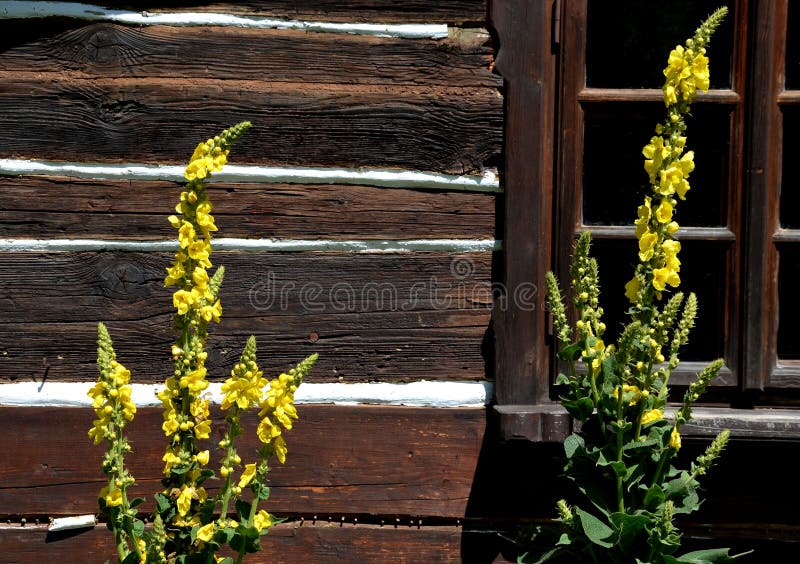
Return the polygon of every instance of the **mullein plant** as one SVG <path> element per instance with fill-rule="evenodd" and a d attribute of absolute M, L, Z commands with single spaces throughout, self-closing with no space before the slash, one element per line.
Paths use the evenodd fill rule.
<path fill-rule="evenodd" d="M 125 436 L 125 428 L 134 418 L 137 408 L 131 398 L 130 372 L 116 358 L 109 332 L 101 322 L 98 327 L 98 365 L 101 376 L 89 392 L 97 418 L 88 434 L 96 445 L 105 442 L 107 450 L 101 466 L 109 481 L 99 494 L 99 506 L 114 537 L 121 563 L 240 563 L 245 554 L 260 550 L 259 540 L 277 520 L 258 505 L 269 497 L 267 484 L 268 462 L 272 456 L 285 463 L 287 448 L 283 435 L 298 417 L 293 395 L 317 359 L 316 353 L 272 381 L 265 378 L 256 361 L 256 340 L 250 336 L 239 361 L 222 387 L 222 407 L 226 425 L 218 444 L 220 464 L 217 474 L 209 468 L 211 432 L 210 400 L 203 393 L 208 387 L 205 344 L 210 323 L 219 323 L 222 313 L 219 293 L 225 270 L 221 265 L 210 276 L 211 234 L 217 230 L 203 181 L 211 174 L 223 169 L 231 147 L 252 125 L 244 121 L 199 144 L 185 170 L 186 185 L 175 211 L 168 219 L 179 235 L 174 264 L 168 268 L 164 285 L 177 287 L 173 295 L 175 341 L 170 350 L 175 369 L 157 396 L 163 406 L 163 431 L 167 444 L 163 460 L 163 489 L 156 495 L 151 527 L 146 527 L 137 510 L 143 498 L 129 499 L 128 490 L 136 481 L 125 466 L 125 457 L 132 449 Z M 254 462 L 243 465 L 235 441 L 243 432 L 241 415 L 250 410 L 258 411 L 259 422 L 256 431 L 260 445 Z M 217 495 L 210 495 L 205 488 L 211 479 L 220 485 Z M 216 553 L 227 544 L 235 556 L 220 557 Z"/>
<path fill-rule="evenodd" d="M 694 152 L 686 150 L 686 117 L 697 91 L 709 90 L 709 73 L 706 45 L 728 11 L 722 7 L 708 18 L 683 46 L 677 46 L 669 55 L 663 94 L 668 116 L 642 151 L 650 188 L 635 220 L 639 259 L 632 279 L 625 286 L 630 318 L 615 344 L 606 344 L 599 297 L 598 264 L 590 255 L 591 233 L 583 231 L 576 243 L 570 274 L 577 318 L 574 329 L 568 322 L 564 303 L 555 275 L 547 273 L 547 300 L 553 315 L 554 332 L 561 348 L 557 358 L 568 366 L 568 374 L 560 374 L 556 383 L 565 387 L 562 404 L 579 425 L 580 431 L 565 439 L 566 475 L 584 496 L 583 507 L 557 502 L 557 528 L 540 528 L 528 542 L 535 548 L 521 556 L 521 561 L 676 563 L 724 562 L 733 558 L 727 549 L 713 549 L 679 555 L 681 536 L 674 522 L 675 517 L 699 509 L 698 480 L 715 463 L 730 437 L 727 429 L 718 435 L 703 454 L 683 470 L 673 464 L 681 446 L 681 428 L 692 418 L 692 407 L 723 365 L 722 358 L 714 361 L 697 375 L 672 419 L 665 417 L 670 374 L 678 365 L 680 348 L 686 344 L 697 313 L 697 296 L 672 290 L 680 286 L 680 243 L 675 237 L 679 227 L 674 218 L 679 201 L 685 200 L 689 187 L 688 177 L 694 168 Z"/>

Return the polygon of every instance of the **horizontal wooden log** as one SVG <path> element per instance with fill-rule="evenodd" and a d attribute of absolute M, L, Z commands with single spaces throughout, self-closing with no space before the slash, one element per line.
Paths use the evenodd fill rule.
<path fill-rule="evenodd" d="M 345 407 L 304 405 L 298 407 L 300 418 L 286 438 L 290 449 L 285 466 L 276 462 L 270 474 L 271 497 L 265 506 L 277 515 L 393 515 L 462 518 L 466 511 L 484 433 L 486 416 L 484 409 L 432 409 L 389 407 Z M 4 456 L 15 463 L 0 465 L 0 515 L 56 516 L 94 513 L 97 509 L 96 495 L 103 484 L 101 465 L 103 446 L 93 446 L 86 433 L 94 418 L 90 408 L 5 408 L 0 409 L 3 432 L 0 443 Z M 138 481 L 134 493 L 152 499 L 152 493 L 159 491 L 164 443 L 160 408 L 142 408 L 129 428 L 133 451 L 129 458 L 130 470 Z M 245 463 L 254 456 L 258 440 L 254 436 L 256 417 L 247 417 L 239 451 Z M 221 416 L 214 410 L 214 429 L 222 428 Z M 207 446 L 214 451 L 215 437 Z"/>
<path fill-rule="evenodd" d="M 442 253 L 382 254 L 267 253 L 217 252 L 211 256 L 215 265 L 226 265 L 226 278 L 222 288 L 223 322 L 210 328 L 209 346 L 213 378 L 223 377 L 237 360 L 247 335 L 256 335 L 261 356 L 268 370 L 282 370 L 315 351 L 321 358 L 311 377 L 312 381 L 454 379 L 484 380 L 491 301 L 491 253 L 454 254 Z M 99 252 L 95 253 L 0 253 L 0 319 L 0 381 L 23 379 L 94 380 L 96 322 L 107 322 L 122 362 L 132 369 L 138 382 L 161 381 L 170 368 L 172 288 L 163 288 L 164 267 L 171 265 L 171 255 L 162 253 Z"/>
<path fill-rule="evenodd" d="M 308 239 L 416 239 L 439 238 L 494 239 L 495 194 L 425 191 L 360 186 L 273 184 L 208 184 L 209 196 L 214 204 L 214 215 L 222 237 Z M 165 219 L 181 189 L 175 183 L 159 181 L 123 181 L 27 176 L 23 177 L 0 177 L 0 238 L 61 238 L 172 239 L 176 233 Z"/>
<path fill-rule="evenodd" d="M 101 3 L 104 7 L 140 11 L 144 8 L 153 12 L 171 12 L 175 11 L 208 12 L 292 19 L 326 21 L 416 23 L 481 23 L 485 21 L 486 9 L 486 0 L 451 0 L 431 2 L 422 0 L 404 0 L 400 2 L 392 0 L 367 0 L 356 2 L 343 2 L 339 0 L 253 0 L 238 2 L 213 2 L 201 3 L 178 0 L 168 0 L 155 3 L 130 2 L 110 0 Z"/>
<path fill-rule="evenodd" d="M 187 160 L 199 140 L 245 118 L 254 126 L 232 156 L 232 162 L 266 165 L 361 167 L 389 167 L 461 174 L 478 172 L 495 165 L 502 145 L 502 96 L 492 88 L 440 88 L 290 84 L 271 84 L 249 81 L 112 79 L 72 80 L 59 75 L 20 75 L 14 73 L 0 75 L 0 146 L 4 146 L 4 157 L 76 161 L 181 163 Z"/>
<path fill-rule="evenodd" d="M 132 27 L 108 23 L 90 23 L 60 18 L 41 20 L 0 20 L 0 42 L 4 48 L 3 71 L 7 73 L 64 73 L 76 78 L 128 78 L 237 79 L 267 82 L 294 82 L 345 84 L 433 85 L 453 87 L 500 87 L 503 79 L 489 71 L 493 53 L 488 43 L 489 33 L 461 31 L 446 39 L 409 40 L 359 35 L 312 33 L 300 30 L 267 30 L 232 27 Z"/>
<path fill-rule="evenodd" d="M 317 563 L 364 562 L 397 563 L 420 562 L 516 562 L 518 550 L 497 531 L 448 526 L 362 526 L 350 522 L 335 524 L 317 524 L 292 522 L 275 526 L 261 539 L 262 551 L 247 558 L 245 562 L 313 562 Z M 3 562 L 20 562 L 58 560 L 66 562 L 103 561 L 116 553 L 113 538 L 104 526 L 60 533 L 47 533 L 45 525 L 0 525 L 0 534 L 4 549 Z M 740 560 L 744 562 L 792 562 L 796 557 L 798 532 L 796 528 L 773 528 L 715 527 L 695 527 L 682 539 L 685 550 L 698 550 L 721 546 L 732 547 L 731 555 L 753 549 L 753 554 Z M 512 533 L 503 531 L 505 538 Z"/>
<path fill-rule="evenodd" d="M 248 556 L 244 561 L 249 563 L 268 562 L 303 562 L 326 563 L 359 562 L 394 563 L 421 562 L 431 563 L 450 562 L 462 562 L 462 535 L 468 537 L 459 526 L 443 526 L 419 528 L 406 526 L 396 527 L 355 526 L 351 523 L 331 525 L 317 525 L 292 523 L 275 526 L 261 540 L 262 552 Z M 44 526 L 29 525 L 23 526 L 0 526 L 3 549 L 2 562 L 27 562 L 56 560 L 64 562 L 102 562 L 116 554 L 113 537 L 104 526 L 70 532 L 48 534 Z"/>

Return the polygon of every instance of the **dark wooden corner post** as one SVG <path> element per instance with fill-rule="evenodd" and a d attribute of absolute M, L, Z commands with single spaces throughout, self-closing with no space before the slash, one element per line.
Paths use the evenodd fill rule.
<path fill-rule="evenodd" d="M 534 441 L 561 441 L 569 429 L 569 419 L 561 407 L 549 401 L 549 350 L 546 339 L 547 323 L 544 295 L 545 274 L 551 267 L 551 246 L 553 227 L 554 104 L 556 93 L 556 69 L 553 35 L 557 18 L 557 0 L 493 0 L 490 5 L 490 18 L 498 44 L 495 69 L 504 79 L 505 94 L 504 171 L 505 207 L 503 240 L 504 254 L 501 282 L 505 291 L 495 302 L 494 323 L 496 339 L 496 404 L 501 436 L 505 439 L 519 438 Z"/>

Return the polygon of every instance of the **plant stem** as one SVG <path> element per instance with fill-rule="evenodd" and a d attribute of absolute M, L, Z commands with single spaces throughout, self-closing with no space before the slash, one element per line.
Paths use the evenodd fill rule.
<path fill-rule="evenodd" d="M 617 429 L 616 433 L 617 437 L 617 462 L 623 463 L 623 436 L 624 432 L 623 403 L 623 397 L 622 386 L 618 386 L 618 401 L 617 424 Z M 619 474 L 617 474 L 617 500 L 618 510 L 621 514 L 625 512 L 623 492 L 623 477 Z"/>

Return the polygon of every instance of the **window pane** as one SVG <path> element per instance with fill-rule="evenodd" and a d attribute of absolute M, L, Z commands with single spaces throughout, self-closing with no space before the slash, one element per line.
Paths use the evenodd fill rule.
<path fill-rule="evenodd" d="M 583 221 L 586 225 L 632 225 L 636 217 L 636 210 L 643 200 L 644 195 L 650 193 L 647 174 L 643 167 L 642 149 L 652 136 L 656 122 L 664 119 L 664 105 L 625 102 L 618 104 L 587 105 L 584 138 Z M 687 148 L 696 152 L 696 167 L 690 178 L 691 187 L 686 200 L 677 207 L 676 219 L 680 224 L 690 226 L 726 226 L 730 113 L 729 108 L 706 104 L 696 104 L 689 120 Z"/>
<path fill-rule="evenodd" d="M 800 3 L 795 1 L 789 3 L 787 27 L 786 50 L 785 73 L 785 89 L 800 89 L 800 33 L 797 28 L 800 24 Z"/>
<path fill-rule="evenodd" d="M 797 165 L 794 161 L 800 150 L 800 133 L 798 129 L 800 125 L 800 108 L 794 107 L 784 107 L 783 136 L 783 165 L 780 195 L 780 222 L 782 227 L 789 228 L 800 228 L 800 179 L 800 172 Z"/>
<path fill-rule="evenodd" d="M 796 245 L 779 245 L 779 297 L 777 350 L 778 358 L 800 360 L 800 344 L 797 319 L 800 315 L 800 294 L 798 290 L 798 280 L 800 280 L 800 248 Z"/>
<path fill-rule="evenodd" d="M 728 278 L 725 273 L 726 247 L 725 243 L 712 243 L 697 241 L 683 242 L 680 254 L 682 283 L 679 289 L 685 293 L 694 292 L 698 295 L 699 312 L 695 327 L 691 332 L 688 345 L 683 348 L 680 356 L 683 361 L 705 361 L 723 356 L 724 323 L 726 323 L 724 301 L 725 289 L 722 285 Z M 624 294 L 624 284 L 633 276 L 637 249 L 635 240 L 603 240 L 595 239 L 593 243 L 593 254 L 598 260 L 601 288 L 601 304 L 604 310 L 604 320 L 607 326 L 606 343 L 615 341 L 622 327 L 629 319 L 625 312 L 630 305 Z"/>
<path fill-rule="evenodd" d="M 667 2 L 655 2 L 639 0 L 617 0 L 613 2 L 589 0 L 588 7 L 586 62 L 587 86 L 602 88 L 660 88 L 664 81 L 663 71 L 669 51 L 686 40 L 709 14 L 722 5 L 727 5 L 731 11 L 715 34 L 708 50 L 711 61 L 711 88 L 730 88 L 731 80 L 733 24 L 737 19 L 733 9 L 734 0 L 671 0 Z"/>

